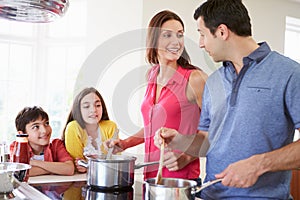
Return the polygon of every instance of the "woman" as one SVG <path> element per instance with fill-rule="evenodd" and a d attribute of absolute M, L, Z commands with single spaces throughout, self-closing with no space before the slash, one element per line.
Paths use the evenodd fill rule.
<path fill-rule="evenodd" d="M 184 25 L 181 19 L 174 13 L 166 10 L 158 13 L 151 20 L 148 27 L 147 42 L 147 60 L 152 66 L 147 75 L 148 80 L 148 84 L 141 108 L 144 123 L 144 127 L 134 135 L 124 140 L 116 140 L 108 143 L 108 146 L 114 146 L 114 153 L 118 152 L 145 142 L 145 162 L 158 161 L 159 159 L 160 150 L 154 145 L 153 138 L 156 131 L 162 127 L 173 128 L 187 134 L 192 134 L 197 132 L 197 126 L 199 121 L 201 104 L 201 97 L 207 75 L 201 70 L 190 64 L 190 58 L 184 46 Z M 200 172 L 199 159 L 194 157 L 189 156 L 179 151 L 169 149 L 164 156 L 164 160 L 163 177 L 172 177 L 190 179 L 198 179 Z M 156 177 L 158 166 L 149 166 L 144 168 L 144 179 Z"/>
<path fill-rule="evenodd" d="M 109 119 L 106 107 L 103 99 L 99 92 L 94 88 L 90 87 L 82 90 L 75 98 L 73 104 L 72 109 L 70 113 L 65 127 L 63 133 L 62 139 L 65 143 L 66 148 L 75 161 L 75 164 L 78 172 L 86 172 L 86 168 L 82 167 L 78 165 L 78 160 L 84 159 L 84 155 L 92 155 L 106 153 L 102 143 L 107 140 L 113 137 L 115 131 L 117 131 L 117 127 L 115 123 Z"/>

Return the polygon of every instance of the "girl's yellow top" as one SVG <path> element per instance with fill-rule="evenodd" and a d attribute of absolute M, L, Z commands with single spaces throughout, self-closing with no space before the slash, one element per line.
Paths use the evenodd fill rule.
<path fill-rule="evenodd" d="M 84 149 L 87 145 L 89 136 L 85 130 L 81 128 L 81 127 L 76 120 L 69 122 L 68 124 L 65 131 L 65 144 L 66 148 L 69 153 L 73 158 L 73 159 L 77 158 L 81 158 L 84 159 L 84 154 L 83 156 Z M 101 137 L 100 137 L 102 141 L 103 142 L 113 137 L 115 131 L 117 127 L 116 123 L 110 120 L 103 120 L 99 122 L 99 126 Z M 104 148 L 102 144 L 101 148 L 102 152 L 106 153 Z"/>

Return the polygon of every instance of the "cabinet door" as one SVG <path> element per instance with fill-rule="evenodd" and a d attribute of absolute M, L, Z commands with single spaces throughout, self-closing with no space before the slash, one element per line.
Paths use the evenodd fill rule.
<path fill-rule="evenodd" d="M 300 200 L 300 169 L 296 170 L 293 170 L 292 173 L 291 188 L 291 195 L 293 196 L 294 200 Z"/>

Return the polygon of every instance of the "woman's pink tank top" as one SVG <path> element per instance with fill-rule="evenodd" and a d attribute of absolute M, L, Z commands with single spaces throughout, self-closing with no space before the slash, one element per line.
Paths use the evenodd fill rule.
<path fill-rule="evenodd" d="M 177 130 L 180 134 L 192 134 L 196 133 L 200 116 L 200 109 L 196 103 L 189 102 L 186 96 L 186 91 L 189 77 L 192 71 L 192 70 L 179 67 L 165 87 L 162 88 L 159 98 L 155 104 L 156 94 L 156 81 L 159 70 L 159 66 L 154 66 L 149 73 L 148 84 L 141 108 L 144 122 L 145 150 L 145 162 L 158 161 L 160 156 L 160 151 L 154 144 L 153 138 L 157 130 L 162 127 L 172 128 Z M 195 179 L 199 177 L 200 171 L 200 166 L 199 159 L 196 159 L 180 170 L 171 172 L 167 168 L 163 167 L 163 177 L 181 178 L 188 179 Z M 156 177 L 158 165 L 153 165 L 144 168 L 144 179 Z"/>

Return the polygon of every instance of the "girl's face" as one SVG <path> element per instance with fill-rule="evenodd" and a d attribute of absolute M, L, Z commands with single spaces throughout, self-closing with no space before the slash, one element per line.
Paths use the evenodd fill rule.
<path fill-rule="evenodd" d="M 172 61 L 177 61 L 180 57 L 184 49 L 184 32 L 183 27 L 179 21 L 175 20 L 169 20 L 162 24 L 161 31 L 158 42 L 158 50 L 157 48 L 158 54 L 158 59 L 161 63 L 163 62 L 164 63 Z"/>
<path fill-rule="evenodd" d="M 49 123 L 49 121 L 40 117 L 38 119 L 27 124 L 25 128 L 26 132 L 28 135 L 28 141 L 33 150 L 37 150 L 40 149 L 41 146 L 45 146 L 49 144 L 52 131 L 52 129 Z"/>
<path fill-rule="evenodd" d="M 83 120 L 86 124 L 97 124 L 101 120 L 103 111 L 101 101 L 99 97 L 94 93 L 90 93 L 83 97 L 83 98 L 81 101 L 80 107 L 81 113 Z"/>

